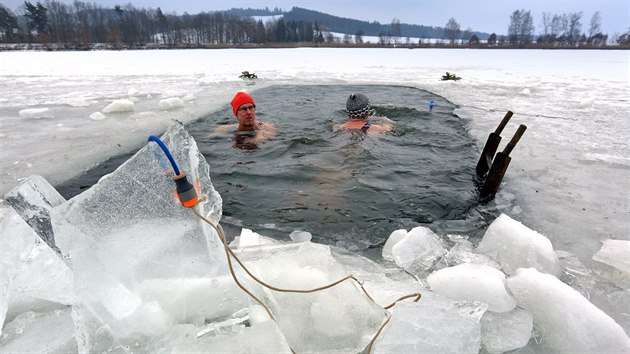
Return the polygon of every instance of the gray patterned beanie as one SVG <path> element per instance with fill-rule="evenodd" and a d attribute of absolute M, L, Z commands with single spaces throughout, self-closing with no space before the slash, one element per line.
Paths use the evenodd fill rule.
<path fill-rule="evenodd" d="M 350 118 L 360 118 L 366 115 L 370 108 L 370 102 L 369 97 L 364 94 L 360 93 L 351 94 L 347 100 L 346 105 L 346 109 Z"/>

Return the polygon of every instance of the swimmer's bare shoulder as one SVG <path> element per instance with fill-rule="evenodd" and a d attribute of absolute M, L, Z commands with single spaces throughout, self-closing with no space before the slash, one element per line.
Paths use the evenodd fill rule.
<path fill-rule="evenodd" d="M 213 132 L 209 134 L 209 138 L 220 136 L 225 136 L 230 134 L 236 130 L 237 124 L 224 124 L 226 125 L 221 125 L 216 128 Z"/>
<path fill-rule="evenodd" d="M 369 131 L 368 129 L 368 134 L 370 131 L 377 132 L 389 132 L 393 130 L 394 128 L 394 122 L 388 118 L 386 117 L 382 117 L 378 116 L 380 117 L 373 117 L 373 119 L 379 120 L 379 124 L 375 124 L 371 125 Z"/>
<path fill-rule="evenodd" d="M 260 127 L 258 133 L 256 137 L 257 142 L 261 142 L 268 139 L 275 137 L 276 133 L 276 128 L 274 124 L 268 122 L 260 123 Z"/>

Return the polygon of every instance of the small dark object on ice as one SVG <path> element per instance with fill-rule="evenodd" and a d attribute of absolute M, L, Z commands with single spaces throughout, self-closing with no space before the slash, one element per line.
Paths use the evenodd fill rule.
<path fill-rule="evenodd" d="M 441 80 L 444 81 L 448 80 L 452 80 L 456 81 L 462 79 L 454 74 L 450 74 L 449 72 L 446 72 L 446 74 L 442 76 Z"/>
<path fill-rule="evenodd" d="M 249 71 L 243 71 L 239 78 L 246 79 L 250 79 L 250 80 L 258 78 L 256 74 L 254 73 L 249 73 Z"/>

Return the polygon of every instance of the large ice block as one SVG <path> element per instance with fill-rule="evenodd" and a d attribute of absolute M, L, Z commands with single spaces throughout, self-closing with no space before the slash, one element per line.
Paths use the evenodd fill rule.
<path fill-rule="evenodd" d="M 402 302 L 393 307 L 390 321 L 375 343 L 374 353 L 479 353 L 481 339 L 480 320 L 487 308 L 486 304 L 478 302 L 462 301 L 454 301 L 431 292 L 425 291 L 420 302 Z"/>
<path fill-rule="evenodd" d="M 439 259 L 446 254 L 446 249 L 443 243 L 439 237 L 429 229 L 425 227 L 419 226 L 409 231 L 408 233 L 401 237 L 401 233 L 394 232 L 390 237 L 392 239 L 398 239 L 400 240 L 391 246 L 391 254 L 397 265 L 414 274 L 424 277 L 425 273 L 429 272 Z M 387 257 L 387 252 L 383 254 Z"/>
<path fill-rule="evenodd" d="M 593 255 L 592 260 L 606 264 L 612 268 L 603 272 L 602 276 L 606 277 L 623 289 L 630 289 L 630 241 L 626 240 L 617 240 L 609 239 L 604 241 L 600 250 Z"/>
<path fill-rule="evenodd" d="M 594 260 L 607 264 L 625 273 L 630 273 L 630 241 L 626 240 L 615 240 L 609 239 L 604 241 L 601 248 L 593 257 Z"/>
<path fill-rule="evenodd" d="M 511 311 L 502 313 L 497 313 L 490 311 L 486 311 L 481 320 L 481 338 L 482 344 L 488 353 L 501 353 L 520 348 L 526 346 L 532 335 L 533 325 L 533 318 L 531 313 L 527 310 L 517 308 Z"/>
<path fill-rule="evenodd" d="M 73 277 L 72 272 L 56 253 L 43 241 L 12 207 L 8 207 L 0 228 L 0 330 L 6 317 L 9 321 L 17 315 L 28 310 L 37 310 L 42 311 L 62 307 L 73 303 L 72 285 Z"/>
<path fill-rule="evenodd" d="M 265 300 L 276 317 L 279 326 L 291 348 L 297 352 L 335 352 L 359 352 L 363 350 L 386 318 L 386 310 L 368 298 L 351 279 L 334 287 L 313 293 L 301 294 L 279 292 L 267 289 L 257 291 Z M 331 283 L 347 275 L 344 269 L 332 256 L 329 246 L 307 243 L 293 243 L 294 246 L 247 264 L 251 266 L 252 271 L 266 282 L 277 287 L 292 289 L 311 289 Z"/>
<path fill-rule="evenodd" d="M 444 268 L 433 273 L 426 279 L 434 292 L 452 299 L 461 301 L 466 300 L 483 302 L 487 304 L 490 311 L 499 312 L 506 312 L 514 309 L 516 305 L 516 300 L 507 292 L 505 281 L 505 275 L 500 271 L 494 268 L 484 265 L 480 265 L 469 263 L 465 263 L 452 267 Z"/>
<path fill-rule="evenodd" d="M 5 195 L 5 199 L 36 233 L 56 252 L 61 256 L 63 254 L 56 244 L 49 213 L 52 208 L 62 204 L 66 201 L 43 177 L 36 175 L 32 175 L 20 183 Z"/>
<path fill-rule="evenodd" d="M 485 265 L 498 269 L 501 269 L 500 264 L 489 256 L 485 254 L 475 252 L 473 244 L 467 238 L 457 235 L 450 235 L 449 238 L 455 242 L 455 245 L 449 249 L 447 253 L 439 262 L 436 266 L 436 268 L 449 267 L 464 263 L 471 263 Z"/>
<path fill-rule="evenodd" d="M 155 142 L 150 142 L 115 171 L 101 179 L 99 183 L 67 202 L 53 209 L 51 213 L 57 244 L 70 255 L 74 271 L 75 308 L 80 350 L 84 352 L 98 352 L 127 347 L 134 351 L 141 351 L 176 324 L 197 324 L 223 318 L 248 305 L 240 289 L 232 282 L 225 281 L 230 275 L 226 264 L 224 249 L 214 229 L 202 221 L 190 210 L 181 206 L 176 197 L 172 169 L 163 152 Z M 199 151 L 195 142 L 180 123 L 175 123 L 161 138 L 169 149 L 181 172 L 185 173 L 199 194 L 208 196 L 209 202 L 198 206 L 200 213 L 216 223 L 221 215 L 221 199 L 211 183 L 208 165 Z M 217 302 L 202 307 L 198 306 L 199 301 L 186 302 L 200 297 L 199 291 L 210 291 L 208 298 Z"/>
<path fill-rule="evenodd" d="M 541 334 L 541 349 L 545 352 L 578 353 L 630 353 L 630 340 L 622 328 L 609 316 L 591 303 L 582 295 L 550 274 L 541 273 L 537 270 L 532 268 L 520 268 L 515 275 L 507 279 L 508 287 L 517 299 L 519 306 L 532 312 L 536 331 Z"/>
<path fill-rule="evenodd" d="M 530 229 L 521 223 L 511 218 L 505 214 L 502 214 L 494 220 L 487 230 L 478 246 L 477 251 L 488 254 L 498 260 L 506 274 L 511 275 L 519 268 L 527 268 L 531 267 L 550 274 L 557 276 L 560 270 L 559 262 L 557 256 L 549 239 L 543 235 L 535 231 Z"/>
<path fill-rule="evenodd" d="M 254 354 L 263 353 L 286 354 L 292 353 L 291 349 L 279 329 L 276 323 L 272 321 L 267 321 L 260 324 L 256 324 L 250 327 L 238 326 L 234 326 L 228 331 L 212 335 L 208 335 L 197 339 L 194 343 L 181 344 L 175 347 L 171 353 L 176 354 L 209 353 L 233 353 Z"/>
<path fill-rule="evenodd" d="M 5 330 L 0 340 L 0 353 L 77 353 L 77 343 L 74 336 L 74 326 L 70 308 L 65 308 L 45 313 L 38 313 L 30 311 L 21 314 L 6 325 Z"/>

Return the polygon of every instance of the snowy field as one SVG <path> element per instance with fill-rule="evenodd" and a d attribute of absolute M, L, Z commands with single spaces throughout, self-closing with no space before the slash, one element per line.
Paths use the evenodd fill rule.
<path fill-rule="evenodd" d="M 493 203 L 502 212 L 548 238 L 559 259 L 558 276 L 610 316 L 628 332 L 630 328 L 628 272 L 630 229 L 630 54 L 626 51 L 573 50 L 357 49 L 302 48 L 298 49 L 49 52 L 0 52 L 0 191 L 2 196 L 30 175 L 40 175 L 54 185 L 74 176 L 111 156 L 143 147 L 149 134 L 161 135 L 174 119 L 189 122 L 209 112 L 225 108 L 236 91 L 246 89 L 255 94 L 256 89 L 279 84 L 365 84 L 367 94 L 371 84 L 403 85 L 428 90 L 444 97 L 458 106 L 455 113 L 469 124 L 469 132 L 477 140 L 479 153 L 489 133 L 495 129 L 506 111 L 513 110 L 514 116 L 504 131 L 501 151 L 520 123 L 529 127 L 511 155 L 512 160 L 502 187 Z M 513 289 L 523 289 L 538 281 L 534 275 L 523 272 L 507 280 Z M 244 69 L 257 74 L 256 85 L 250 86 L 238 77 Z M 462 77 L 460 81 L 439 81 L 446 71 Z M 439 287 L 440 277 L 435 275 L 432 286 Z M 549 309 L 537 308 L 542 314 Z"/>

